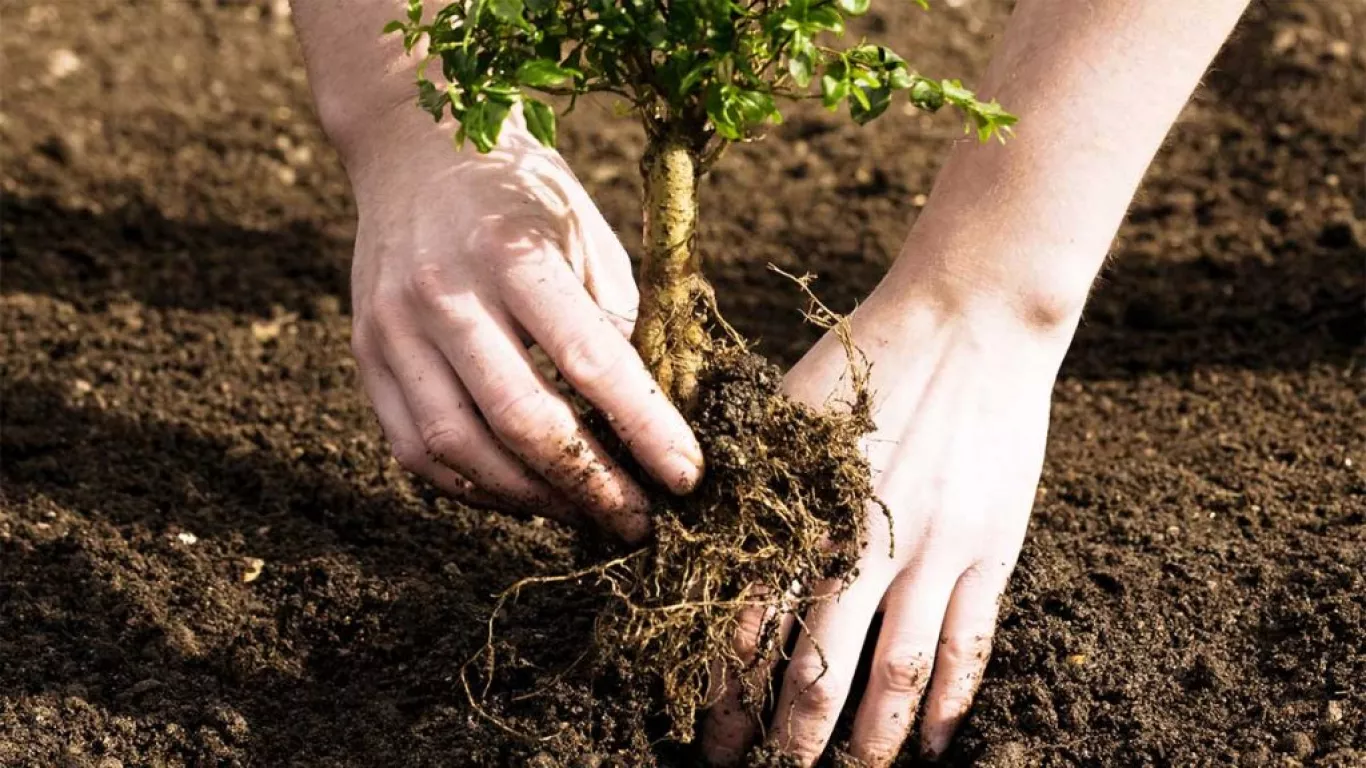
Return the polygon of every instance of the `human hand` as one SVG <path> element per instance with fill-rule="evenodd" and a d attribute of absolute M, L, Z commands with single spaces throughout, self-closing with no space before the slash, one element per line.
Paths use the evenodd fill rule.
<path fill-rule="evenodd" d="M 850 691 L 856 666 L 875 613 L 884 613 L 869 680 L 858 706 L 850 746 L 853 756 L 873 766 L 890 765 L 909 733 L 923 696 L 927 699 L 920 727 L 920 750 L 929 758 L 941 754 L 968 710 L 987 663 L 1000 599 L 1021 547 L 1042 465 L 1052 386 L 1069 334 L 1040 333 L 985 305 L 954 307 L 931 299 L 891 298 L 881 289 L 850 317 L 854 342 L 870 360 L 876 431 L 864 442 L 878 497 L 889 506 L 891 523 L 880 509 L 869 509 L 868 542 L 858 564 L 858 577 L 841 593 L 837 583 L 822 585 L 817 593 L 835 595 L 806 611 L 767 732 L 767 742 L 809 766 L 821 755 Z M 790 396 L 819 408 L 848 397 L 847 357 L 838 338 L 829 333 L 787 376 L 784 387 Z M 735 764 L 758 729 L 732 683 L 709 712 L 702 737 L 703 751 L 713 764 Z M 751 657 L 769 612 L 757 609 L 743 619 L 735 647 L 742 657 Z M 784 634 L 797 622 L 788 615 L 781 623 Z"/>
<path fill-rule="evenodd" d="M 582 427 L 568 401 L 537 371 L 527 347 L 537 343 L 570 385 L 603 412 L 643 467 L 674 492 L 689 492 L 701 474 L 701 452 L 688 426 L 654 382 L 629 342 L 638 295 L 625 250 L 559 155 L 534 141 L 519 120 L 508 121 L 498 148 L 486 155 L 452 149 L 449 127 L 404 119 L 385 123 L 390 130 L 379 142 L 340 144 L 360 211 L 352 274 L 354 351 L 364 384 L 396 457 L 408 469 L 467 502 L 525 510 L 575 523 L 582 512 L 625 539 L 637 540 L 647 532 L 644 492 Z"/>

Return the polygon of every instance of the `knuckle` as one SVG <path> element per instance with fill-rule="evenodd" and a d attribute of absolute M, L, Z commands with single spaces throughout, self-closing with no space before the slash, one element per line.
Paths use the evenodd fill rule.
<path fill-rule="evenodd" d="M 591 388 L 611 383 L 620 376 L 626 357 L 624 344 L 609 344 L 612 339 L 596 338 L 586 334 L 576 334 L 565 342 L 561 350 L 561 371 L 568 380 L 581 388 Z"/>
<path fill-rule="evenodd" d="M 466 247 L 473 253 L 483 256 L 509 256 L 529 253 L 528 246 L 554 233 L 554 227 L 550 216 L 538 205 L 534 196 L 528 196 L 509 205 L 508 209 L 515 212 L 486 218 L 470 229 L 466 237 Z"/>
<path fill-rule="evenodd" d="M 376 288 L 357 317 L 368 317 L 372 323 L 376 324 L 402 316 L 405 311 L 406 304 L 402 291 L 389 285 L 385 285 Z"/>
<path fill-rule="evenodd" d="M 465 430 L 449 419 L 439 419 L 425 424 L 421 428 L 421 436 L 427 452 L 438 461 L 447 463 L 459 454 L 468 441 L 468 436 Z"/>
<path fill-rule="evenodd" d="M 490 425 L 495 433 L 505 442 L 522 452 L 531 451 L 546 443 L 556 443 L 543 439 L 563 430 L 560 426 L 561 415 L 556 412 L 555 401 L 545 393 L 537 391 L 527 391 L 511 397 L 489 409 L 487 416 Z"/>
<path fill-rule="evenodd" d="M 866 762 L 876 765 L 888 763 L 896 757 L 905 739 L 905 733 L 899 729 L 894 734 L 890 730 L 886 732 L 879 732 L 866 737 L 860 747 L 860 754 Z"/>
<path fill-rule="evenodd" d="M 371 325 L 371 332 L 367 334 L 368 342 L 373 341 L 377 347 L 382 349 L 393 345 L 412 335 L 411 324 L 407 319 L 407 315 L 400 310 L 381 310 L 377 307 Z"/>
<path fill-rule="evenodd" d="M 758 610 L 749 610 L 744 612 L 739 616 L 732 644 L 734 652 L 741 659 L 747 661 L 757 657 L 765 644 L 763 636 L 768 623 L 763 612 Z"/>
<path fill-rule="evenodd" d="M 972 635 L 956 633 L 942 637 L 938 653 L 941 664 L 955 668 L 985 664 L 992 645 L 992 637 L 988 634 L 980 634 Z"/>
<path fill-rule="evenodd" d="M 876 664 L 875 671 L 890 692 L 898 694 L 917 694 L 923 690 L 928 680 L 932 664 L 932 655 L 927 651 L 915 649 L 898 649 L 885 654 Z"/>
<path fill-rule="evenodd" d="M 842 698 L 838 682 L 832 671 L 818 657 L 813 660 L 794 661 L 788 672 L 788 684 L 794 686 L 794 706 L 798 712 L 808 715 L 822 715 L 838 708 Z"/>
<path fill-rule="evenodd" d="M 367 364 L 372 351 L 372 333 L 366 323 L 357 320 L 353 322 L 350 343 L 350 349 L 353 356 L 362 366 Z"/>
<path fill-rule="evenodd" d="M 439 264 L 422 264 L 415 268 L 406 278 L 405 290 L 408 296 L 420 305 L 428 307 L 438 307 L 442 305 L 449 294 L 449 281 L 446 267 Z"/>

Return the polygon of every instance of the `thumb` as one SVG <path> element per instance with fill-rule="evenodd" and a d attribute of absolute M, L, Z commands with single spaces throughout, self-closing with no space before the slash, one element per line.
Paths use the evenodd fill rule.
<path fill-rule="evenodd" d="M 579 190 L 582 200 L 575 200 L 582 229 L 574 247 L 582 249 L 580 253 L 566 255 L 571 266 L 582 280 L 589 293 L 620 333 L 629 339 L 633 330 L 638 311 L 639 293 L 629 256 L 615 233 L 584 191 Z"/>

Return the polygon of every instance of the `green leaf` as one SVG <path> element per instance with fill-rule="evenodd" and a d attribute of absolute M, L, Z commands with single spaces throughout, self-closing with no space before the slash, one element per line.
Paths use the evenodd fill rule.
<path fill-rule="evenodd" d="M 679 96 L 685 95 L 694 88 L 711 69 L 710 63 L 703 63 L 690 70 L 681 80 L 678 89 Z"/>
<path fill-rule="evenodd" d="M 445 106 L 448 101 L 448 96 L 444 91 L 439 89 L 430 81 L 424 79 L 418 83 L 419 92 L 418 99 L 419 106 L 430 114 L 438 121 L 442 118 Z"/>
<path fill-rule="evenodd" d="M 534 137 L 547 147 L 554 147 L 556 139 L 556 115 L 551 107 L 540 101 L 533 99 L 526 99 L 523 103 L 524 113 L 528 129 Z"/>
<path fill-rule="evenodd" d="M 749 126 L 756 126 L 766 120 L 778 114 L 773 97 L 769 94 L 757 91 L 735 90 L 730 100 L 743 122 Z"/>
<path fill-rule="evenodd" d="M 839 7 L 849 14 L 857 16 L 866 13 L 870 6 L 870 0 L 839 0 Z"/>
<path fill-rule="evenodd" d="M 422 0 L 408 0 L 406 11 L 407 17 L 412 24 L 417 24 L 421 22 L 423 7 Z"/>
<path fill-rule="evenodd" d="M 850 102 L 851 110 L 857 106 L 863 110 L 870 110 L 872 105 L 868 95 L 868 90 L 867 86 L 856 86 L 849 89 L 849 94 L 852 98 Z"/>
<path fill-rule="evenodd" d="M 533 59 L 523 62 L 516 72 L 516 81 L 522 85 L 537 88 L 552 87 L 573 79 L 576 73 L 574 70 L 562 67 L 554 61 L 549 59 Z"/>
<path fill-rule="evenodd" d="M 944 79 L 939 82 L 940 88 L 946 101 L 959 106 L 964 106 L 976 100 L 973 92 L 963 87 L 961 81 L 954 79 Z"/>
<path fill-rule="evenodd" d="M 850 113 L 855 122 L 862 125 L 867 123 L 883 114 L 890 104 L 892 92 L 890 88 L 884 87 L 870 89 L 865 87 L 860 87 L 853 91 L 854 95 L 863 97 L 850 101 Z"/>
<path fill-rule="evenodd" d="M 525 24 L 523 17 L 524 4 L 523 0 L 488 0 L 488 8 L 496 18 L 506 23 L 520 26 Z"/>
<path fill-rule="evenodd" d="M 708 116 L 717 134 L 726 139 L 734 141 L 744 138 L 744 127 L 735 96 L 738 89 L 734 86 L 713 82 L 704 90 L 704 105 Z"/>
<path fill-rule="evenodd" d="M 847 80 L 837 79 L 828 73 L 821 78 L 822 102 L 826 108 L 833 111 L 837 108 L 839 103 L 847 97 L 850 87 Z"/>
<path fill-rule="evenodd" d="M 382 34 L 385 35 L 404 30 L 406 26 L 405 22 L 398 20 L 392 20 L 383 27 Z"/>
<path fill-rule="evenodd" d="M 479 101 L 465 111 L 461 124 L 465 135 L 474 145 L 479 153 L 487 153 L 495 147 L 504 121 L 511 109 L 511 104 L 492 101 Z"/>
<path fill-rule="evenodd" d="M 514 86 L 496 82 L 486 83 L 480 90 L 489 102 L 500 104 L 510 107 L 516 104 L 520 99 L 520 91 Z"/>
<path fill-rule="evenodd" d="M 916 81 L 914 77 L 904 65 L 900 65 L 888 72 L 886 80 L 888 86 L 896 90 L 905 90 L 913 87 Z"/>
<path fill-rule="evenodd" d="M 943 105 L 945 100 L 943 91 L 936 82 L 919 77 L 911 86 L 909 96 L 911 103 L 919 109 L 932 113 L 938 111 Z"/>
<path fill-rule="evenodd" d="M 806 25 L 812 32 L 825 30 L 841 34 L 844 30 L 844 20 L 837 10 L 829 6 L 823 6 L 811 10 L 808 15 Z"/>
<path fill-rule="evenodd" d="M 969 113 L 973 122 L 976 126 L 978 141 L 984 143 L 994 136 L 1000 141 L 1004 143 L 1005 137 L 1013 133 L 1012 126 L 1019 121 L 1016 116 L 1005 111 L 1000 104 L 994 100 L 986 104 L 977 100 Z"/>
<path fill-rule="evenodd" d="M 813 65 L 809 56 L 803 52 L 789 56 L 787 63 L 787 68 L 797 85 L 803 88 L 808 87 L 813 76 Z"/>

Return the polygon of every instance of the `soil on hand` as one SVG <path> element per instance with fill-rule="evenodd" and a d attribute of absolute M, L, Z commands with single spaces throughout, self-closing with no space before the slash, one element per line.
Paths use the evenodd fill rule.
<path fill-rule="evenodd" d="M 651 687 L 582 673 L 600 597 L 578 587 L 525 590 L 496 626 L 517 654 L 503 654 L 493 701 L 514 703 L 520 728 L 556 738 L 542 743 L 513 737 L 467 704 L 459 670 L 484 645 L 495 594 L 525 576 L 563 574 L 599 555 L 556 526 L 465 509 L 408 480 L 389 458 L 354 380 L 345 274 L 355 217 L 343 175 L 314 123 L 293 36 L 276 3 L 95 1 L 21 4 L 0 25 L 6 95 L 0 110 L 0 383 L 3 400 L 0 499 L 0 765 L 222 765 L 686 765 L 692 753 L 654 744 L 663 707 Z M 1203 764 L 1352 766 L 1366 761 L 1366 475 L 1362 432 L 1366 231 L 1366 11 L 1351 0 L 1292 0 L 1255 5 L 1158 158 L 1131 212 L 1056 389 L 1049 452 L 1029 538 L 1003 608 L 995 658 L 948 765 Z M 949 116 L 891 115 L 861 130 L 815 107 L 800 109 L 765 142 L 732 151 L 703 188 L 701 241 L 725 314 L 767 354 L 790 364 L 819 332 L 800 323 L 801 294 L 765 264 L 822 274 L 818 292 L 843 311 L 872 287 L 898 249 L 957 126 Z M 585 103 L 564 125 L 565 154 L 630 248 L 639 248 L 639 132 L 603 103 Z M 869 31 L 911 52 L 923 70 L 973 79 L 1003 24 L 1008 2 L 977 0 L 923 15 L 910 4 L 883 3 Z"/>

